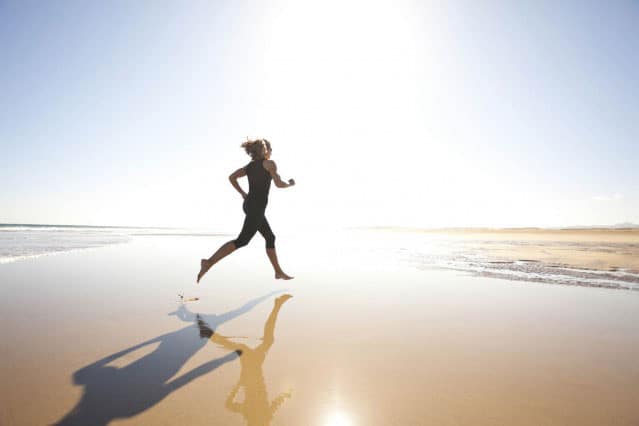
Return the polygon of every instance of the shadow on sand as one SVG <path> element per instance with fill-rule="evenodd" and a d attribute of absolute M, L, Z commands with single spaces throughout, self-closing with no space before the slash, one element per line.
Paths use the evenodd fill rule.
<path fill-rule="evenodd" d="M 212 329 L 249 311 L 258 304 L 279 292 L 273 292 L 248 302 L 239 308 L 221 315 L 200 315 L 189 312 L 182 303 L 178 310 L 169 314 L 192 324 L 179 330 L 162 335 L 108 356 L 80 369 L 73 374 L 73 383 L 84 387 L 82 397 L 74 408 L 55 424 L 60 425 L 106 425 L 114 419 L 128 418 L 136 415 L 155 405 L 171 393 L 239 356 L 237 350 L 222 357 L 205 363 L 174 379 L 169 381 L 193 355 L 205 346 L 208 341 L 200 337 L 200 330 L 195 323 L 198 318 L 206 320 Z M 159 343 L 158 347 L 151 353 L 122 368 L 113 367 L 108 364 L 140 348 Z"/>
<path fill-rule="evenodd" d="M 270 402 L 269 399 L 263 373 L 263 365 L 268 351 L 274 343 L 274 333 L 277 317 L 282 305 L 293 296 L 286 294 L 277 298 L 274 302 L 274 306 L 265 324 L 262 343 L 252 349 L 244 344 L 235 342 L 212 329 L 203 316 L 198 316 L 198 324 L 201 336 L 210 338 L 212 342 L 240 356 L 241 371 L 239 380 L 227 397 L 225 405 L 227 409 L 242 415 L 249 426 L 266 426 L 271 424 L 275 413 L 287 398 L 291 398 L 291 391 L 285 392 L 279 395 Z M 244 396 L 242 402 L 236 402 L 237 395 L 242 387 Z"/>

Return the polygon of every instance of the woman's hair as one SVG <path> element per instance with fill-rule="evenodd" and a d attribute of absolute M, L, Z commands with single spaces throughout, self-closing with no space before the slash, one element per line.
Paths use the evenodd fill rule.
<path fill-rule="evenodd" d="M 248 140 L 240 145 L 245 149 L 246 153 L 251 156 L 252 159 L 255 160 L 263 159 L 266 150 L 271 150 L 271 146 L 269 141 L 265 139 L 257 139 L 253 140 Z"/>

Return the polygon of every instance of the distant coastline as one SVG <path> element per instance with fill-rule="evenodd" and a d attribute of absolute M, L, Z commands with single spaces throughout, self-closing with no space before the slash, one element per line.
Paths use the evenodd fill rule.
<path fill-rule="evenodd" d="M 176 229 L 178 228 L 171 227 L 129 226 L 101 225 L 84 225 L 56 224 L 37 224 L 15 223 L 0 223 L 0 227 L 20 227 L 43 228 L 96 228 L 119 229 Z"/>
<path fill-rule="evenodd" d="M 418 227 L 386 226 L 354 227 L 349 229 L 360 230 L 380 230 L 393 231 L 416 232 L 449 232 L 453 233 L 457 232 L 498 233 L 521 232 L 535 232 L 588 231 L 635 231 L 639 230 L 639 224 L 627 223 L 610 225 L 577 226 L 555 227 L 444 227 L 424 228 Z"/>

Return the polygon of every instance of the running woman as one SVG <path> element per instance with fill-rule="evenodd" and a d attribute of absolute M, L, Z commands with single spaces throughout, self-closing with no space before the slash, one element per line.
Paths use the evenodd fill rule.
<path fill-rule="evenodd" d="M 272 150 L 270 142 L 265 139 L 258 139 L 245 141 L 241 146 L 253 160 L 244 167 L 238 169 L 229 176 L 230 184 L 244 197 L 243 208 L 245 215 L 244 223 L 241 231 L 236 239 L 226 242 L 209 259 L 201 259 L 201 269 L 197 276 L 197 284 L 213 265 L 239 248 L 246 246 L 258 230 L 266 242 L 266 253 L 274 269 L 276 279 L 288 280 L 293 278 L 285 273 L 279 265 L 274 243 L 275 237 L 265 216 L 265 210 L 267 205 L 271 179 L 277 188 L 285 188 L 295 185 L 295 181 L 291 179 L 287 182 L 282 181 L 277 171 L 277 167 L 274 161 L 270 160 Z M 249 183 L 249 190 L 248 194 L 242 189 L 237 180 L 247 175 Z"/>

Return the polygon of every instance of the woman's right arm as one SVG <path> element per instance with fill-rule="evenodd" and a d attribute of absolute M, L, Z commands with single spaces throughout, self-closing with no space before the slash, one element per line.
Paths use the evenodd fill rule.
<path fill-rule="evenodd" d="M 247 198 L 247 195 L 243 189 L 241 187 L 237 181 L 237 179 L 241 177 L 246 176 L 246 172 L 244 167 L 238 169 L 229 176 L 229 180 L 234 188 L 241 194 L 243 198 Z"/>
<path fill-rule="evenodd" d="M 277 172 L 277 167 L 274 161 L 270 160 L 264 161 L 264 166 L 271 176 L 273 180 L 276 187 L 281 188 L 286 188 L 295 185 L 294 179 L 289 179 L 288 183 L 283 181 Z"/>

